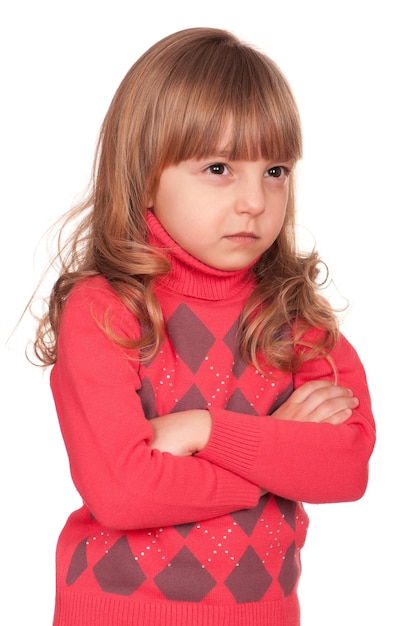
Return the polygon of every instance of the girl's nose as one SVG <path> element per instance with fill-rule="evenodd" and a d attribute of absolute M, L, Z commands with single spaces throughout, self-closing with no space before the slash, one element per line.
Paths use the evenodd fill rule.
<path fill-rule="evenodd" d="M 247 213 L 256 216 L 264 212 L 265 208 L 265 196 L 262 181 L 251 179 L 240 182 L 236 204 L 236 210 L 240 213 Z"/>

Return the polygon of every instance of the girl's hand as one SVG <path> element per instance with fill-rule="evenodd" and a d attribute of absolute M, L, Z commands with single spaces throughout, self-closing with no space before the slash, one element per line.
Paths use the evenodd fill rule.
<path fill-rule="evenodd" d="M 358 399 L 354 397 L 351 390 L 334 384 L 328 381 L 309 381 L 297 389 L 292 394 L 272 415 L 275 419 L 286 420 L 316 422 L 327 422 L 335 425 L 340 424 L 347 420 L 351 415 L 353 409 L 357 407 L 359 403 Z"/>
<path fill-rule="evenodd" d="M 167 415 L 150 420 L 154 435 L 150 445 L 151 448 L 157 449 L 162 452 L 168 452 L 176 456 L 190 456 L 204 448 L 207 444 L 211 433 L 212 425 L 211 415 L 208 411 L 202 410 L 188 410 Z"/>

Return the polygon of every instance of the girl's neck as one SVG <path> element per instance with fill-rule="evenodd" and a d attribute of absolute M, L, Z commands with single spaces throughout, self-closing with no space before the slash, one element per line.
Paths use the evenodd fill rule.
<path fill-rule="evenodd" d="M 233 271 L 223 271 L 210 267 L 199 261 L 185 251 L 172 239 L 152 212 L 148 211 L 147 220 L 149 244 L 160 250 L 164 250 L 171 265 L 171 270 L 168 275 L 161 277 L 157 284 L 164 288 L 186 296 L 215 301 L 228 299 L 243 290 L 249 288 L 250 292 L 254 286 L 255 280 L 251 267 Z"/>

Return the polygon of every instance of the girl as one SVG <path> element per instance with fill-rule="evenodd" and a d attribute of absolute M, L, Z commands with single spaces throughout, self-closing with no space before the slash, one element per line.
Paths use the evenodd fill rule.
<path fill-rule="evenodd" d="M 79 218 L 72 236 L 60 251 L 62 267 L 37 334 L 34 349 L 44 365 L 52 365 L 51 384 L 73 479 L 84 503 L 69 518 L 59 538 L 57 553 L 57 587 L 54 626 L 295 626 L 300 623 L 297 589 L 308 519 L 301 502 L 335 502 L 356 500 L 364 494 L 375 434 L 365 374 L 355 351 L 338 330 L 335 314 L 319 292 L 319 259 L 316 253 L 300 254 L 295 245 L 294 169 L 302 150 L 298 110 L 285 78 L 269 58 L 220 29 L 195 28 L 170 35 L 149 49 L 130 69 L 116 93 L 101 129 L 90 196 L 67 219 Z"/>

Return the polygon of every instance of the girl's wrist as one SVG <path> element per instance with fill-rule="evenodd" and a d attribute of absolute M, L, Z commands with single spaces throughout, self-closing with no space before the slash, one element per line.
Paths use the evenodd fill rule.
<path fill-rule="evenodd" d="M 198 423 L 197 436 L 197 452 L 200 452 L 207 445 L 211 435 L 212 427 L 212 418 L 210 412 L 207 410 L 197 410 L 197 419 Z"/>

